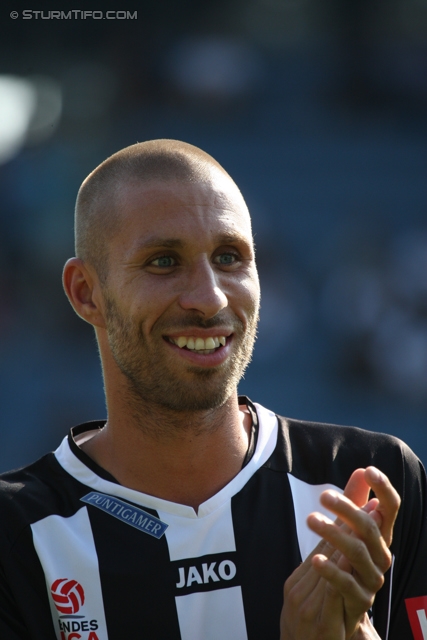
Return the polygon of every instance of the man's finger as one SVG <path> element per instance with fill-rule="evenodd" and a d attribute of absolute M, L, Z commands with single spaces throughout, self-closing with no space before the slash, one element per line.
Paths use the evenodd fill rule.
<path fill-rule="evenodd" d="M 321 514 L 312 514 L 310 517 L 310 527 L 314 530 L 338 549 L 349 563 L 359 578 L 358 581 L 371 591 L 375 593 L 382 586 L 383 580 L 383 572 L 390 567 L 390 553 L 383 542 L 382 554 L 378 553 L 378 559 L 375 560 L 367 546 L 363 540 L 345 532 L 333 522 Z M 313 557 L 313 566 L 318 557 L 324 557 L 320 555 Z M 366 520 L 370 517 L 365 514 Z M 371 525 L 376 526 L 372 521 Z"/>
<path fill-rule="evenodd" d="M 356 505 L 359 507 L 363 507 L 368 501 L 369 495 L 371 488 L 365 477 L 365 473 L 366 469 L 358 468 L 353 472 L 348 481 L 344 490 L 344 495 Z"/>
<path fill-rule="evenodd" d="M 311 553 L 287 579 L 285 585 L 285 594 L 290 593 L 291 590 L 297 587 L 299 595 L 303 597 L 313 591 L 320 579 L 319 574 L 313 570 L 311 559 L 316 554 L 320 554 L 324 555 L 326 553 L 328 558 L 332 554 L 333 550 L 327 541 L 321 540 L 319 543 Z"/>
<path fill-rule="evenodd" d="M 376 589 L 371 589 L 365 585 L 358 582 L 353 575 L 341 570 L 333 563 L 323 556 L 320 555 L 313 558 L 313 565 L 319 573 L 329 583 L 329 588 L 334 590 L 341 595 L 347 604 L 347 614 L 359 616 L 371 607 L 375 597 Z"/>
<path fill-rule="evenodd" d="M 349 553 L 353 550 L 348 541 L 353 540 L 355 548 L 365 548 L 370 561 L 382 572 L 386 571 L 389 567 L 391 559 L 389 550 L 374 519 L 370 515 L 355 505 L 344 496 L 334 491 L 328 490 L 321 495 L 321 503 L 348 526 L 337 525 L 319 514 L 311 514 L 307 521 L 310 528 L 336 548 L 343 554 L 358 572 L 362 569 L 354 564 L 353 557 Z"/>
<path fill-rule="evenodd" d="M 322 504 L 340 518 L 352 531 L 356 537 L 363 541 L 367 548 L 374 564 L 382 571 L 384 572 L 389 568 L 391 560 L 391 556 L 384 538 L 378 526 L 374 517 L 363 510 L 359 508 L 344 496 L 334 491 L 329 490 L 324 492 L 321 496 L 321 500 Z"/>
<path fill-rule="evenodd" d="M 390 546 L 392 539 L 393 528 L 401 502 L 400 496 L 391 484 L 387 476 L 374 467 L 370 466 L 364 472 L 365 479 L 374 492 L 379 501 L 376 511 L 381 515 L 382 521 L 380 528 L 381 533 L 387 545 Z"/>

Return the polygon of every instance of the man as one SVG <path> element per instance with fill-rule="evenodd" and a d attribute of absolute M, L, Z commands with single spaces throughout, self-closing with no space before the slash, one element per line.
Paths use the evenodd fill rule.
<path fill-rule="evenodd" d="M 427 638 L 426 600 L 427 578 L 423 563 L 426 545 L 425 480 L 422 465 L 406 446 L 391 437 L 359 430 L 283 419 L 237 395 L 237 385 L 251 357 L 256 331 L 260 299 L 249 213 L 237 186 L 216 161 L 193 145 L 161 139 L 134 145 L 108 158 L 83 182 L 76 204 L 76 255 L 64 267 L 64 288 L 75 311 L 95 328 L 104 375 L 108 420 L 76 426 L 56 451 L 25 469 L 4 475 L 1 486 L 2 521 L 0 527 L 0 637 L 9 640 L 122 640 L 129 637 L 156 640 L 339 640 L 386 639 Z"/>

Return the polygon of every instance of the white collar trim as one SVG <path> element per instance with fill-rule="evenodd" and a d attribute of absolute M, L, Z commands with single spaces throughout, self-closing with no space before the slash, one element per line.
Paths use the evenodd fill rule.
<path fill-rule="evenodd" d="M 211 513 L 240 491 L 259 468 L 266 462 L 273 452 L 277 442 L 278 422 L 274 413 L 255 402 L 259 423 L 259 429 L 256 449 L 249 463 L 224 487 L 216 494 L 200 505 L 197 513 L 189 506 L 164 500 L 126 487 L 102 478 L 84 464 L 72 451 L 66 436 L 54 454 L 57 460 L 67 473 L 80 482 L 94 490 L 128 500 L 136 504 L 157 510 L 161 510 L 179 516 L 193 518 L 201 518 Z"/>

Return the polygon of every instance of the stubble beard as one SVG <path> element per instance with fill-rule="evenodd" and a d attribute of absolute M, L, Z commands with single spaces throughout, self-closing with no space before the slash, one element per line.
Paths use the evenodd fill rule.
<path fill-rule="evenodd" d="M 142 408 L 146 411 L 153 406 L 175 412 L 187 412 L 206 411 L 220 407 L 236 392 L 237 386 L 251 360 L 256 336 L 258 321 L 258 310 L 254 309 L 248 320 L 246 331 L 239 317 L 233 317 L 233 351 L 225 363 L 211 369 L 188 365 L 185 378 L 171 371 L 166 361 L 161 361 L 153 348 L 148 345 L 140 326 L 121 314 L 114 299 L 108 292 L 104 292 L 108 340 L 113 357 L 119 369 L 125 377 L 129 399 L 136 411 Z M 179 328 L 183 329 L 200 328 L 209 329 L 217 326 L 230 327 L 230 319 L 220 315 L 205 321 L 196 314 L 186 318 L 185 325 L 180 321 L 179 326 L 174 325 L 174 332 Z M 157 326 L 157 335 L 164 335 L 166 327 Z"/>

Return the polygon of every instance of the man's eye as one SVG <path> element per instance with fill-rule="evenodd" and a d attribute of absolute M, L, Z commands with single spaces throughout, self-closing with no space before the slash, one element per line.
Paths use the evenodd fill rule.
<path fill-rule="evenodd" d="M 218 255 L 215 259 L 215 260 L 218 264 L 227 266 L 229 265 L 233 265 L 238 260 L 238 256 L 236 254 L 232 253 L 225 253 Z"/>
<path fill-rule="evenodd" d="M 165 268 L 170 267 L 175 265 L 176 263 L 175 259 L 170 256 L 160 256 L 152 261 L 151 264 L 152 265 L 156 267 L 161 267 Z"/>

